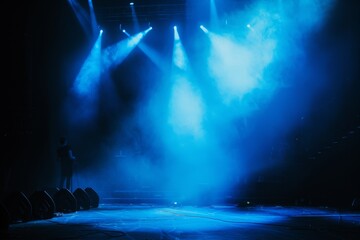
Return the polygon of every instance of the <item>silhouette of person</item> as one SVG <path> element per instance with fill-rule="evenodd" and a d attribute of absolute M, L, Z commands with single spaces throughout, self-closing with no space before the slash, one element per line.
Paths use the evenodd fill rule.
<path fill-rule="evenodd" d="M 60 144 L 57 149 L 57 153 L 58 161 L 60 161 L 61 169 L 61 175 L 59 187 L 62 188 L 66 187 L 68 190 L 72 190 L 70 188 L 72 183 L 73 167 L 74 162 L 76 158 L 73 154 L 72 148 L 65 137 L 60 137 L 59 144 Z"/>

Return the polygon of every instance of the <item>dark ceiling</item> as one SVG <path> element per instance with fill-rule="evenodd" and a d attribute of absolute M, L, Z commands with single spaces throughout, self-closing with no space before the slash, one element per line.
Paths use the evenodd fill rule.
<path fill-rule="evenodd" d="M 186 0 L 169 0 L 167 1 L 163 0 L 141 1 L 134 1 L 134 5 L 130 6 L 130 1 L 123 1 L 104 0 L 106 1 L 94 0 L 93 3 L 97 19 L 99 23 L 129 23 L 133 21 L 132 8 L 135 10 L 137 18 L 139 22 L 158 21 L 167 21 L 175 19 L 185 19 L 185 17 L 191 17 L 186 15 Z"/>
<path fill-rule="evenodd" d="M 135 10 L 136 16 L 139 24 L 156 23 L 182 23 L 188 21 L 199 21 L 197 20 L 205 21 L 209 18 L 210 10 L 210 1 L 198 0 L 194 1 L 186 0 L 141 0 L 131 1 L 134 2 L 133 8 L 130 5 L 131 0 L 93 0 L 93 5 L 97 21 L 98 21 L 99 25 L 118 24 L 122 24 L 127 25 L 133 23 L 132 8 Z M 250 0 L 228 0 L 226 1 L 215 1 L 217 14 L 220 16 L 232 11 L 235 9 L 240 9 L 254 1 Z M 82 0 L 84 7 L 88 6 L 88 0 Z"/>

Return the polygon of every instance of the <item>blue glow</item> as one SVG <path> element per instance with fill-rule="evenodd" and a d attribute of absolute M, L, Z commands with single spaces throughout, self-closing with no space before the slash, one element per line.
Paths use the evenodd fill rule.
<path fill-rule="evenodd" d="M 81 212 L 81 216 L 73 216 L 70 222 L 75 222 L 79 224 L 84 224 L 88 223 L 89 219 L 98 219 L 95 223 L 96 229 L 103 230 L 108 230 L 125 232 L 130 236 L 137 228 L 141 228 L 141 232 L 146 231 L 147 236 L 152 233 L 167 232 L 176 230 L 176 232 L 185 233 L 192 233 L 195 231 L 213 231 L 250 228 L 255 224 L 266 224 L 286 222 L 287 217 L 277 214 L 272 214 L 259 210 L 254 210 L 254 212 L 240 212 L 234 207 L 220 207 L 206 208 L 186 207 L 176 208 L 137 206 L 133 208 L 124 206 L 119 207 L 103 204 L 99 209 L 95 209 L 91 211 L 85 211 Z M 52 219 L 53 222 L 61 224 L 68 223 L 69 219 L 62 217 L 57 217 Z M 141 224 L 137 221 L 126 221 L 130 219 L 141 219 Z M 120 222 L 123 224 L 113 224 Z"/>
<path fill-rule="evenodd" d="M 82 28 L 88 37 L 90 37 L 92 34 L 88 25 L 89 20 L 87 11 L 79 4 L 78 0 L 67 0 L 67 1 L 71 7 Z M 90 4 L 90 10 L 94 10 L 91 8 L 92 6 L 92 5 L 90 0 L 88 2 Z M 94 22 L 92 22 L 92 26 L 96 26 L 97 24 Z M 91 29 L 93 30 L 93 33 L 95 33 L 95 29 Z M 90 20 L 94 20 L 93 18 Z M 92 14 L 91 17 L 93 16 Z"/>
<path fill-rule="evenodd" d="M 164 56 L 161 56 L 159 52 L 149 46 L 145 43 L 144 42 L 140 42 L 138 46 L 146 55 L 157 67 L 159 69 L 164 73 L 168 71 L 168 64 L 163 57 Z"/>
<path fill-rule="evenodd" d="M 163 105 L 168 110 L 161 114 L 156 116 L 154 120 L 158 122 L 161 126 L 160 135 L 163 140 L 165 160 L 163 171 L 167 180 L 163 185 L 167 192 L 171 192 L 173 188 L 176 192 L 174 201 L 179 202 L 200 202 L 205 200 L 200 196 L 208 193 L 209 200 L 218 189 L 215 185 L 221 185 L 224 181 L 228 172 L 224 171 L 219 173 L 217 170 L 221 161 L 221 152 L 218 147 L 217 140 L 212 138 L 212 133 L 208 133 L 204 127 L 207 110 L 202 94 L 201 89 L 197 86 L 195 77 L 192 72 L 186 52 L 179 37 L 174 36 L 173 66 L 170 78 L 172 81 L 168 98 L 160 99 L 160 105 L 152 105 L 149 107 L 159 108 Z M 166 121 L 163 120 L 163 115 L 167 116 Z M 217 175 L 216 179 L 211 176 Z M 209 194 L 210 188 L 213 193 Z"/>
<path fill-rule="evenodd" d="M 127 31 L 123 32 L 129 36 L 129 38 L 128 38 L 108 47 L 104 50 L 103 57 L 104 55 L 103 61 L 104 65 L 106 68 L 113 67 L 120 64 L 129 54 L 137 45 L 146 34 L 148 31 L 141 32 L 133 36 L 128 35 Z"/>
<path fill-rule="evenodd" d="M 76 78 L 73 86 L 73 90 L 76 94 L 85 98 L 92 98 L 97 94 L 94 94 L 97 89 L 97 85 L 98 85 L 101 73 L 101 33 L 99 36 L 92 49 L 88 57 L 85 61 L 79 73 Z"/>
<path fill-rule="evenodd" d="M 179 41 L 180 39 L 179 32 L 178 34 L 177 28 L 175 25 L 174 30 L 174 39 L 175 41 Z"/>
<path fill-rule="evenodd" d="M 138 19 L 135 9 L 134 4 L 132 1 L 130 4 L 132 15 L 132 16 L 134 27 L 135 32 L 138 32 L 140 28 L 139 25 Z"/>
<path fill-rule="evenodd" d="M 138 46 L 140 50 L 142 50 L 146 55 L 162 72 L 166 72 L 168 70 L 167 66 L 167 62 L 164 60 L 163 56 L 161 56 L 159 52 L 158 52 L 154 49 L 142 41 L 143 42 L 140 42 Z M 145 35 L 146 34 L 154 28 L 150 27 L 145 31 Z"/>
<path fill-rule="evenodd" d="M 92 31 L 95 35 L 96 33 L 98 24 L 96 18 L 94 9 L 93 5 L 92 0 L 88 0 L 89 9 L 91 22 Z"/>
<path fill-rule="evenodd" d="M 67 106 L 67 110 L 69 115 L 69 119 L 71 119 L 73 123 L 79 123 L 87 120 L 95 115 L 97 111 L 96 106 L 98 99 L 98 87 L 102 71 L 101 62 L 101 33 L 100 31 L 99 36 L 92 49 L 89 55 L 82 66 L 73 84 L 72 89 L 72 93 L 76 103 L 71 106 Z"/>
<path fill-rule="evenodd" d="M 168 121 L 170 125 L 173 129 L 176 135 L 189 135 L 196 138 L 199 138 L 203 136 L 202 120 L 205 113 L 203 104 L 199 93 L 195 90 L 193 88 L 187 80 L 181 78 L 176 80 L 174 87 L 173 85 L 172 95 L 170 100 L 169 109 L 170 112 Z"/>
<path fill-rule="evenodd" d="M 256 172 L 283 161 L 283 155 L 279 155 L 269 160 L 268 152 L 301 121 L 300 116 L 306 115 L 308 107 L 319 88 L 327 80 L 315 69 L 310 69 L 321 77 L 311 77 L 312 82 L 306 80 L 311 75 L 303 69 L 307 61 L 306 42 L 314 31 L 320 28 L 331 6 L 332 1 L 316 1 L 302 0 L 298 1 L 279 1 L 275 3 L 266 1 L 257 1 L 240 11 L 234 10 L 226 19 L 229 23 L 228 27 L 209 31 L 204 26 L 200 27 L 206 34 L 200 34 L 204 38 L 192 39 L 199 48 L 195 51 L 186 52 L 187 46 L 182 44 L 176 25 L 174 29 L 174 46 L 169 68 L 165 59 L 161 59 L 162 55 L 145 45 L 138 45 L 163 72 L 163 78 L 149 74 L 143 80 L 152 84 L 148 99 L 136 103 L 136 112 L 123 122 L 118 122 L 122 129 L 136 129 L 144 134 L 143 138 L 132 140 L 134 133 L 114 130 L 114 139 L 120 139 L 125 134 L 137 147 L 139 142 L 154 149 L 154 153 L 137 155 L 132 145 L 123 147 L 122 142 L 112 146 L 115 151 L 126 155 L 128 160 L 115 161 L 110 164 L 110 171 L 115 171 L 112 180 L 122 176 L 120 182 L 126 181 L 129 187 L 140 186 L 133 180 L 177 193 L 176 197 L 169 196 L 172 202 L 181 202 L 191 200 L 196 202 L 207 201 L 213 198 L 223 198 L 238 182 Z M 144 36 L 146 31 L 103 50 L 103 65 L 105 69 L 120 64 Z"/>
<path fill-rule="evenodd" d="M 188 60 L 182 44 L 180 40 L 180 37 L 176 29 L 174 29 L 174 41 L 173 60 L 173 64 L 180 69 L 185 70 L 188 65 Z"/>
<path fill-rule="evenodd" d="M 173 63 L 179 70 L 170 91 L 170 98 L 168 127 L 161 126 L 158 130 L 164 142 L 165 157 L 170 162 L 166 169 L 169 189 L 176 189 L 180 199 L 195 199 L 202 195 L 207 195 L 209 199 L 215 195 L 219 196 L 231 188 L 238 179 L 275 163 L 268 163 L 263 154 L 288 131 L 300 121 L 293 109 L 302 113 L 307 101 L 283 101 L 275 98 L 278 91 L 286 91 L 294 82 L 279 75 L 271 73 L 280 71 L 285 64 L 291 64 L 290 59 L 295 62 L 301 57 L 302 43 L 298 42 L 299 33 L 310 34 L 311 30 L 320 24 L 326 12 L 317 12 L 316 19 L 311 19 L 303 15 L 309 16 L 305 6 L 312 8 L 311 12 L 319 6 L 306 0 L 300 4 L 305 9 L 296 12 L 300 17 L 294 17 L 292 9 L 294 3 L 286 3 L 282 1 L 282 7 L 291 11 L 280 13 L 278 7 L 262 1 L 254 4 L 245 10 L 234 13 L 228 20 L 237 28 L 222 29 L 223 32 L 208 32 L 209 42 L 209 54 L 199 57 L 207 57 L 207 66 L 202 66 L 209 70 L 209 78 L 204 81 L 195 79 L 178 32 L 174 31 L 174 44 Z M 278 100 L 277 107 L 269 108 L 268 104 Z M 154 117 L 154 122 L 163 122 L 159 117 Z M 251 31 L 247 28 L 245 24 L 249 24 Z M 168 98 L 158 99 L 166 102 Z M 201 71 L 201 66 L 194 70 Z M 276 161 L 282 160 L 280 155 Z"/>
<path fill-rule="evenodd" d="M 169 109 L 170 114 L 168 121 L 170 125 L 174 129 L 175 133 L 180 135 L 187 134 L 194 137 L 199 137 L 203 135 L 202 124 L 202 120 L 204 113 L 204 108 L 200 94 L 190 83 L 188 79 L 191 75 L 189 71 L 189 63 L 187 55 L 180 40 L 177 30 L 175 30 L 174 42 L 173 59 L 173 65 L 186 72 L 179 72 L 175 69 L 173 73 L 174 84 L 172 88 L 172 92 L 170 100 Z"/>
<path fill-rule="evenodd" d="M 146 32 L 147 34 L 147 31 L 143 32 L 142 32 L 136 35 L 131 37 L 128 42 L 128 47 L 132 48 L 136 46 L 141 40 L 144 36 Z"/>
<path fill-rule="evenodd" d="M 149 30 L 137 34 L 134 36 L 122 41 L 103 50 L 101 48 L 101 39 L 102 31 L 100 31 L 99 36 L 91 52 L 82 67 L 74 82 L 72 89 L 75 98 L 78 103 L 73 106 L 68 106 L 69 115 L 73 122 L 78 123 L 82 122 L 84 120 L 88 120 L 96 116 L 99 93 L 99 86 L 101 77 L 104 71 L 109 69 L 121 63 L 136 46 Z"/>
<path fill-rule="evenodd" d="M 19 224 L 13 224 L 7 235 L 8 239 L 37 239 L 46 232 L 47 239 L 64 239 L 68 238 L 77 239 L 102 239 L 110 237 L 117 239 L 185 239 L 234 239 L 258 239 L 259 237 L 267 239 L 298 239 L 300 235 L 302 239 L 330 239 L 356 239 L 360 213 L 348 212 L 341 212 L 329 209 L 306 208 L 266 207 L 237 208 L 233 206 L 214 205 L 210 207 L 188 207 L 173 203 L 173 207 L 164 207 L 145 204 L 106 204 L 101 203 L 99 207 L 86 211 L 78 211 L 74 213 L 57 215 L 48 220 L 30 221 Z"/>
<path fill-rule="evenodd" d="M 276 44 L 275 40 L 269 39 L 260 42 L 254 46 L 245 46 L 237 43 L 228 37 L 224 37 L 213 34 L 209 34 L 212 46 L 212 51 L 209 60 L 209 66 L 217 85 L 219 91 L 225 104 L 229 103 L 234 100 L 241 101 L 245 95 L 251 92 L 255 89 L 261 87 L 261 82 L 264 69 L 272 60 Z M 238 60 L 234 61 L 235 56 Z"/>
<path fill-rule="evenodd" d="M 218 14 L 217 11 L 216 7 L 215 0 L 210 0 L 210 16 L 211 26 L 216 27 L 218 26 L 219 22 Z"/>

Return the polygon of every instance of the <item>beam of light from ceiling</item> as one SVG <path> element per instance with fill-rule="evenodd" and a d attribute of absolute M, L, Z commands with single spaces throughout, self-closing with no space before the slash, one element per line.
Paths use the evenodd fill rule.
<path fill-rule="evenodd" d="M 138 19 L 135 8 L 135 4 L 130 4 L 131 11 L 133 23 L 134 25 L 134 30 L 135 32 L 139 32 L 140 30 L 139 22 Z"/>
<path fill-rule="evenodd" d="M 168 165 L 167 173 L 169 173 L 167 187 L 172 189 L 177 193 L 176 200 L 180 202 L 188 201 L 200 203 L 205 200 L 201 196 L 208 193 L 211 188 L 213 191 L 208 198 L 210 198 L 217 194 L 219 189 L 223 189 L 223 182 L 226 171 L 218 172 L 220 165 L 218 160 L 222 159 L 222 153 L 217 144 L 217 140 L 211 137 L 204 125 L 206 116 L 207 108 L 201 91 L 195 83 L 189 60 L 176 27 L 174 27 L 173 67 L 171 73 L 172 84 L 168 101 L 168 115 L 166 124 L 167 128 L 162 132 L 162 136 L 165 140 L 164 152 L 168 153 Z M 217 174 L 216 180 L 212 177 Z"/>
<path fill-rule="evenodd" d="M 274 52 L 276 47 L 276 40 L 271 38 L 262 40 L 256 45 L 251 44 L 245 45 L 240 44 L 230 38 L 209 32 L 208 35 L 210 39 L 212 49 L 209 61 L 210 70 L 215 79 L 218 90 L 223 98 L 224 103 L 230 103 L 234 101 L 240 101 L 248 94 L 261 87 L 263 73 L 267 65 L 272 61 Z"/>
<path fill-rule="evenodd" d="M 230 123 L 244 119 L 244 124 L 239 124 L 234 129 L 239 133 L 235 138 L 229 137 L 237 145 L 241 142 L 242 147 L 238 148 L 238 152 L 247 156 L 249 173 L 256 169 L 260 169 L 275 163 L 267 163 L 261 152 L 267 152 L 275 142 L 280 142 L 284 136 L 296 126 L 301 123 L 301 117 L 306 111 L 311 99 L 319 89 L 319 84 L 326 82 L 329 76 L 316 69 L 310 68 L 304 60 L 311 61 L 305 57 L 308 52 L 306 43 L 318 29 L 322 26 L 332 5 L 333 0 L 316 1 L 303 0 L 296 2 L 278 1 L 279 4 L 272 5 L 265 1 L 258 1 L 241 11 L 235 12 L 227 19 L 229 24 L 226 28 L 209 31 L 204 26 L 200 27 L 209 38 L 211 43 L 208 64 L 211 78 L 214 82 L 222 103 L 216 110 L 219 114 L 212 121 L 222 122 L 230 128 L 223 128 L 221 132 L 227 132 L 231 127 Z M 320 76 L 303 88 L 302 83 L 306 77 Z M 281 161 L 284 154 L 275 159 Z M 293 76 L 283 75 L 290 72 Z M 304 70 L 305 66 L 311 71 Z M 251 123 L 245 119 L 252 119 Z"/>
<path fill-rule="evenodd" d="M 94 92 L 99 81 L 101 73 L 101 47 L 102 31 L 100 31 L 98 38 L 93 47 L 89 55 L 82 66 L 79 73 L 76 78 L 73 86 L 73 90 L 77 95 L 82 97 L 86 99 L 86 98 L 90 98 L 94 96 Z"/>
<path fill-rule="evenodd" d="M 186 77 L 176 77 L 173 88 L 171 93 L 171 97 L 169 105 L 169 112 L 170 110 L 168 121 L 173 130 L 176 135 L 188 135 L 195 138 L 201 138 L 203 135 L 203 128 L 202 124 L 204 115 L 204 106 L 201 97 L 200 93 L 194 88 Z"/>
<path fill-rule="evenodd" d="M 212 28 L 216 29 L 218 27 L 219 23 L 219 19 L 216 6 L 215 1 L 216 0 L 210 0 L 210 24 Z"/>
<path fill-rule="evenodd" d="M 194 137 L 201 137 L 203 133 L 202 124 L 202 120 L 204 113 L 204 107 L 202 101 L 200 92 L 194 89 L 196 88 L 191 83 L 192 74 L 191 73 L 190 64 L 176 27 L 174 27 L 174 36 L 173 59 L 173 66 L 172 77 L 174 81 L 169 109 L 170 110 L 169 123 L 177 134 L 189 134 Z"/>
<path fill-rule="evenodd" d="M 168 65 L 164 58 L 154 49 L 147 45 L 146 43 L 142 42 L 141 42 L 138 46 L 151 61 L 164 73 L 167 71 L 168 67 Z"/>
<path fill-rule="evenodd" d="M 173 65 L 180 69 L 186 71 L 189 64 L 188 61 L 187 57 L 182 44 L 180 38 L 177 27 L 178 26 L 174 26 L 174 39 L 173 58 Z"/>
<path fill-rule="evenodd" d="M 77 100 L 75 105 L 77 109 L 69 109 L 70 113 L 71 111 L 70 117 L 76 122 L 88 119 L 94 116 L 96 112 L 95 108 L 98 98 L 98 87 L 101 76 L 102 71 L 101 54 L 101 47 L 102 31 L 100 31 L 98 38 L 93 47 L 90 53 L 81 68 L 75 80 L 71 90 L 74 95 L 75 99 Z"/>
<path fill-rule="evenodd" d="M 147 45 L 145 42 L 142 41 L 138 43 L 138 48 L 143 51 L 143 53 L 160 69 L 164 74 L 167 70 L 168 68 L 167 64 L 168 65 L 163 57 L 154 49 Z M 125 30 L 122 31 L 129 37 L 131 37 L 130 33 L 129 35 Z M 148 30 L 152 30 L 152 27 L 149 27 Z"/>
<path fill-rule="evenodd" d="M 98 31 L 98 24 L 96 18 L 94 9 L 92 0 L 88 0 L 89 9 L 91 22 L 91 26 L 93 34 L 96 35 Z"/>
<path fill-rule="evenodd" d="M 151 30 L 152 29 L 150 26 L 149 28 L 132 36 L 119 42 L 104 49 L 103 54 L 104 58 L 103 59 L 104 67 L 107 69 L 114 67 L 122 63 L 123 61 L 130 53 L 139 43 Z"/>
<path fill-rule="evenodd" d="M 67 0 L 67 1 L 71 7 L 82 28 L 85 33 L 89 38 L 92 36 L 91 31 L 89 27 L 90 21 L 89 16 L 85 9 L 79 4 L 78 0 Z"/>

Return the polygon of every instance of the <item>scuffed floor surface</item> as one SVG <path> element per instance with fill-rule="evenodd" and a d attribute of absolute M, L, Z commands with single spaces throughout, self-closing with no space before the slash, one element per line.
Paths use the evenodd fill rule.
<path fill-rule="evenodd" d="M 348 212 L 325 208 L 283 207 L 279 206 L 269 207 L 262 206 L 241 208 L 236 206 L 208 206 L 204 207 L 184 206 L 173 207 L 169 206 L 143 205 L 100 204 L 98 208 L 59 215 L 47 220 L 39 220 L 13 224 L 9 226 L 9 230 L 5 233 L 1 233 L 1 239 L 131 239 L 151 240 L 155 239 L 168 240 L 187 239 L 191 240 L 198 239 L 207 240 L 230 239 L 240 239 L 244 240 L 251 239 L 277 240 L 288 239 L 294 240 L 301 239 L 325 239 L 329 240 L 338 239 L 360 239 L 360 212 Z"/>

